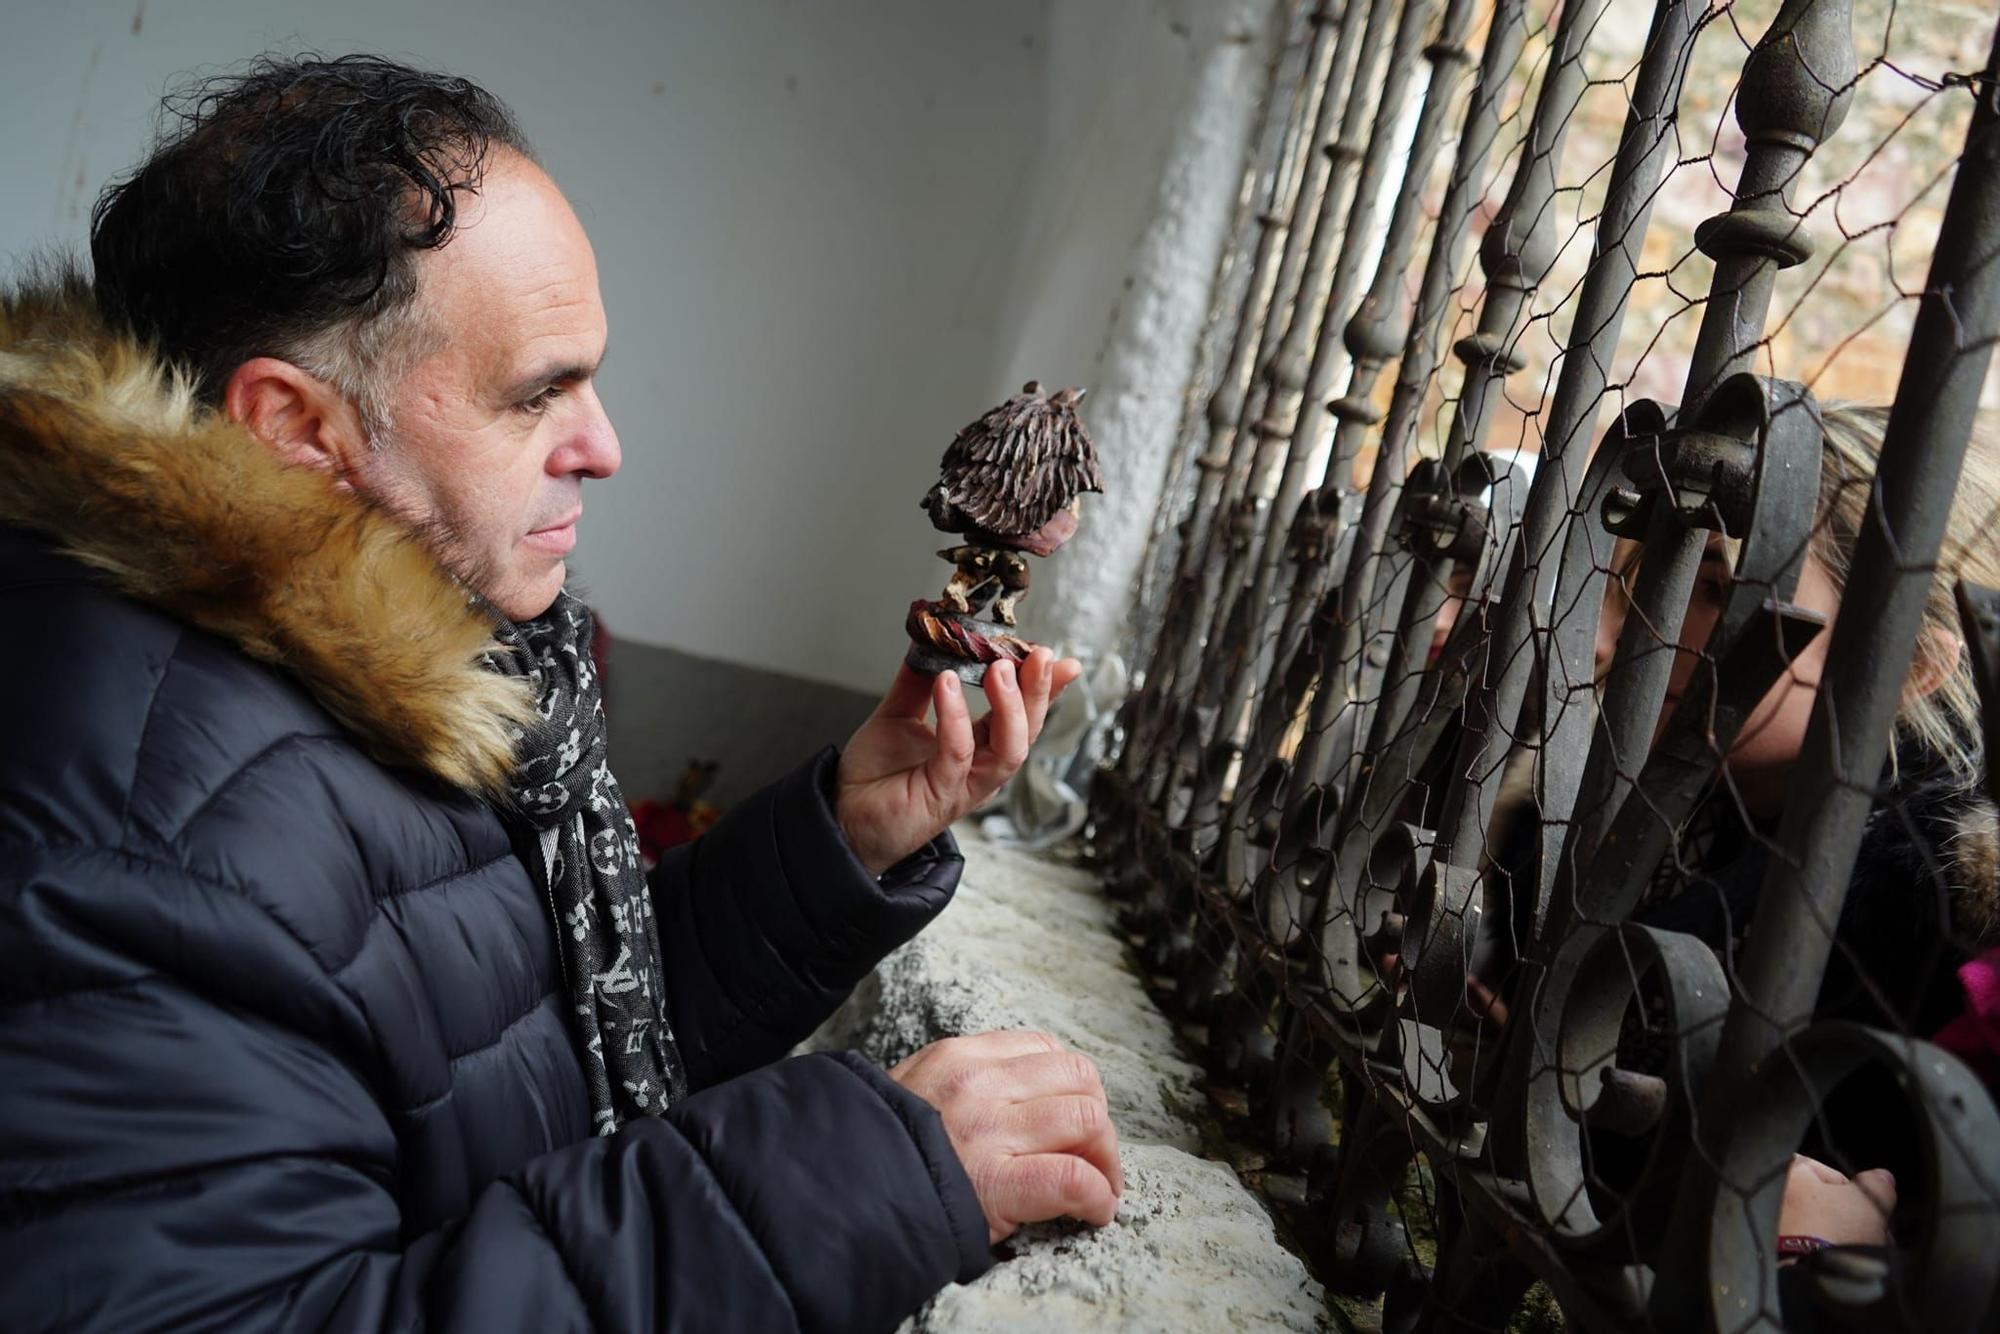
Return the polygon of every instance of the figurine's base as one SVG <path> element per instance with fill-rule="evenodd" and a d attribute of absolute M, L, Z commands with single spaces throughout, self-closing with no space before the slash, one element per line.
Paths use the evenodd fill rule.
<path fill-rule="evenodd" d="M 992 661 L 1022 661 L 1035 646 L 1017 636 L 1012 627 L 957 612 L 946 602 L 914 601 L 905 625 L 912 642 L 905 661 L 914 670 L 933 675 L 950 670 L 969 685 L 980 686 Z"/>
<path fill-rule="evenodd" d="M 967 685 L 982 686 L 989 664 L 956 658 L 912 643 L 904 661 L 915 670 L 928 675 L 955 672 Z"/>

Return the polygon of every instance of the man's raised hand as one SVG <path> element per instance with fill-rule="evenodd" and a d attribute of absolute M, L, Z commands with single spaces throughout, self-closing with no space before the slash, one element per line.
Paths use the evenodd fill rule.
<path fill-rule="evenodd" d="M 929 841 L 962 815 L 985 801 L 1018 769 L 1041 730 L 1050 703 L 1081 673 L 1080 664 L 1038 647 L 1019 668 L 1005 661 L 989 666 L 984 685 L 990 712 L 974 724 L 958 677 L 949 671 L 930 678 L 903 665 L 880 705 L 848 742 L 839 762 L 835 814 L 852 849 L 871 873 L 879 874 Z M 935 711 L 934 728 L 925 718 Z"/>
<path fill-rule="evenodd" d="M 1067 1216 L 1100 1226 L 1113 1221 L 1124 1186 L 1116 1139 L 1099 1074 L 1090 1059 L 1067 1050 L 1053 1037 L 1039 1032 L 1003 1031 L 941 1040 L 922 1049 L 890 1069 L 889 1076 L 936 1107 L 978 1197 L 989 1226 L 989 1243 L 998 1243 L 1024 1223 Z"/>

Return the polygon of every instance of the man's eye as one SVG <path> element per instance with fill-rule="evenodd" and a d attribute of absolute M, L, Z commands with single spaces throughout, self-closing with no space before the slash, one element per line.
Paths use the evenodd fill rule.
<path fill-rule="evenodd" d="M 533 415 L 542 415 L 552 403 L 564 393 L 563 385 L 552 384 L 518 406 L 523 411 Z"/>

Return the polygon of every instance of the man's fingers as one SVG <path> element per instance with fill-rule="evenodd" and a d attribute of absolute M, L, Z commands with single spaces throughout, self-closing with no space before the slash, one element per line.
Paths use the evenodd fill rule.
<path fill-rule="evenodd" d="M 1036 1030 L 996 1030 L 978 1034 L 957 1036 L 936 1040 L 894 1064 L 888 1071 L 891 1077 L 936 1104 L 943 1097 L 965 1093 L 994 1096 L 991 1073 L 1015 1058 L 1047 1055 L 1064 1051 L 1059 1039 Z"/>
<path fill-rule="evenodd" d="M 989 1062 L 1004 1062 L 1015 1058 L 1064 1052 L 1063 1044 L 1052 1035 L 1035 1030 L 1018 1029 L 1014 1030 L 996 1030 L 946 1039 L 938 1046 L 948 1048 L 953 1056 Z"/>
<path fill-rule="evenodd" d="M 904 662 L 874 712 L 874 716 L 922 719 L 931 705 L 937 678 L 917 671 Z"/>
<path fill-rule="evenodd" d="M 990 1068 L 991 1090 L 995 1096 L 1010 1102 L 1023 1102 L 1038 1098 L 1070 1094 L 1103 1096 L 1101 1079 L 1095 1064 L 1079 1053 L 1063 1050 L 1051 1050 L 1030 1053 L 1003 1060 Z"/>
<path fill-rule="evenodd" d="M 997 767 L 1004 770 L 999 779 L 1012 773 L 1026 757 L 1030 736 L 1022 691 L 1015 665 L 1004 661 L 991 664 L 986 674 L 984 686 L 990 705 L 986 718 L 988 747 L 983 767 Z"/>
<path fill-rule="evenodd" d="M 1014 1225 L 1059 1217 L 1075 1217 L 1096 1225 L 1108 1224 L 1115 1217 L 1118 1199 L 1105 1175 L 1096 1166 L 1073 1154 L 1058 1153 L 1020 1156 L 997 1161 L 981 1198 L 987 1205 L 989 1217 L 997 1215 Z"/>
<path fill-rule="evenodd" d="M 939 1040 L 891 1070 L 892 1077 L 937 1108 L 977 1193 L 995 1243 L 1013 1232 L 1019 1224 L 1067 1215 L 1100 1225 L 1112 1220 L 1125 1185 L 1116 1136 L 1097 1071 L 1088 1060 L 1065 1050 L 1053 1036 L 1032 1030 L 1005 1030 Z"/>
<path fill-rule="evenodd" d="M 940 1039 L 915 1052 L 891 1070 L 914 1069 L 935 1064 L 939 1070 L 954 1071 L 954 1089 L 1001 1097 L 1007 1091 L 999 1072 L 1017 1058 L 1048 1056 L 1065 1052 L 1060 1040 L 1038 1030 L 995 1030 Z"/>
<path fill-rule="evenodd" d="M 961 791 L 975 757 L 973 726 L 960 682 L 955 673 L 945 672 L 938 675 L 930 689 L 930 698 L 937 715 L 937 748 L 924 770 L 934 793 L 953 794 Z"/>
<path fill-rule="evenodd" d="M 1103 1097 L 1077 1094 L 1051 1097 L 1009 1105 L 993 1115 L 993 1128 L 1016 1156 L 1062 1153 L 1080 1156 L 1104 1176 L 1115 1194 L 1122 1194 L 1122 1168 L 1118 1157 L 1117 1138 Z"/>
<path fill-rule="evenodd" d="M 1055 663 L 1052 669 L 1050 696 L 1051 700 L 1057 697 L 1082 675 L 1082 664 L 1076 658 L 1064 658 Z"/>
<path fill-rule="evenodd" d="M 1054 666 L 1054 656 L 1047 649 L 1034 649 L 1024 664 L 1019 678 L 1027 726 L 1027 739 L 1030 747 L 1042 731 L 1051 697 Z"/>
<path fill-rule="evenodd" d="M 1064 1094 L 1005 1105 L 993 1111 L 991 1125 L 1016 1156 L 1063 1152 L 1082 1153 L 1103 1138 L 1112 1128 L 1104 1098 L 1087 1094 Z"/>

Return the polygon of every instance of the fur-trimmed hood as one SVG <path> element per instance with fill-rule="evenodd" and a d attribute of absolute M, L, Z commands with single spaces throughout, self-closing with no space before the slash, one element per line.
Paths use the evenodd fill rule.
<path fill-rule="evenodd" d="M 0 523 L 41 533 L 128 595 L 238 645 L 246 654 L 290 672 L 377 760 L 422 771 L 458 788 L 497 795 L 513 765 L 515 730 L 534 717 L 526 685 L 483 668 L 481 655 L 495 649 L 493 618 L 408 526 L 307 469 L 285 466 L 245 430 L 197 402 L 188 384 L 137 343 L 106 328 L 83 278 L 69 273 L 0 296 Z"/>

